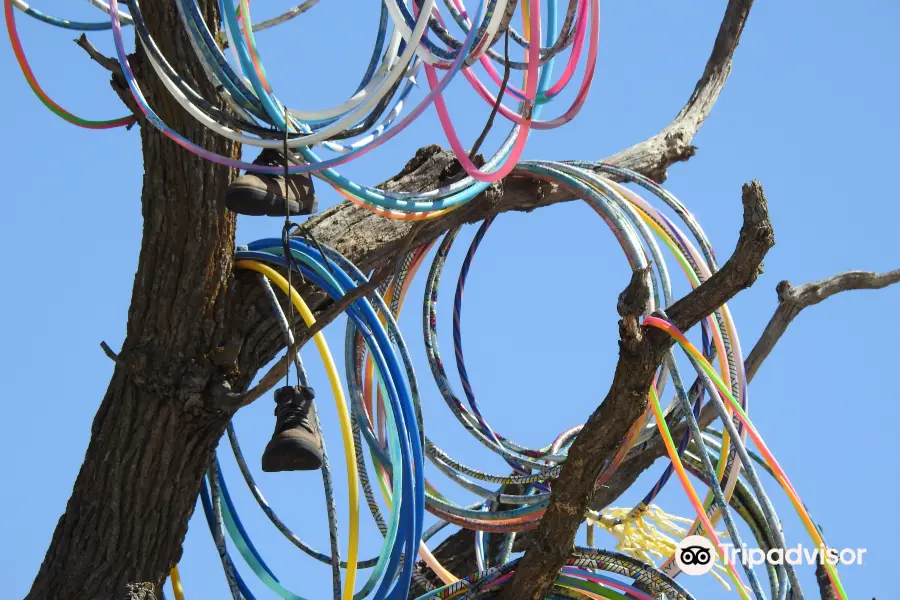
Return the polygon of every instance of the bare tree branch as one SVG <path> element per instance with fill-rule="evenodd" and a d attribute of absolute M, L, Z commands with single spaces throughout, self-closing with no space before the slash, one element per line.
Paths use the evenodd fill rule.
<path fill-rule="evenodd" d="M 763 362 L 771 352 L 794 318 L 805 308 L 815 305 L 840 292 L 852 290 L 868 290 L 881 289 L 900 281 L 900 268 L 883 274 L 861 271 L 849 271 L 818 281 L 804 284 L 795 288 L 787 281 L 780 282 L 776 288 L 779 304 L 756 345 L 747 358 L 745 363 L 748 379 L 752 378 Z"/>
<path fill-rule="evenodd" d="M 85 50 L 89 57 L 109 72 L 115 75 L 122 76 L 122 71 L 118 61 L 103 54 L 92 44 L 83 32 L 82 35 L 74 41 L 80 47 Z"/>
<path fill-rule="evenodd" d="M 101 348 L 107 357 L 111 359 L 115 364 L 122 366 L 125 364 L 121 362 L 118 356 L 109 346 L 105 341 L 101 341 L 100 344 Z"/>
<path fill-rule="evenodd" d="M 757 278 L 763 257 L 774 244 L 774 236 L 768 213 L 768 206 L 761 183 L 755 181 L 744 185 L 742 190 L 743 224 L 737 245 L 732 257 L 726 264 L 703 284 L 667 309 L 668 317 L 680 330 L 685 331 L 695 325 L 703 318 L 715 311 L 738 292 L 750 286 Z"/>
<path fill-rule="evenodd" d="M 141 122 L 144 117 L 132 96 L 120 65 L 116 59 L 103 55 L 90 41 L 83 32 L 80 37 L 74 40 L 76 44 L 84 50 L 92 60 L 111 73 L 110 85 L 125 105 L 133 114 L 136 122 Z M 142 71 L 140 67 L 141 61 L 133 55 L 128 58 L 132 63 L 132 67 L 138 72 Z M 127 125 L 129 129 L 133 125 Z"/>
<path fill-rule="evenodd" d="M 636 271 L 628 287 L 619 298 L 620 327 L 619 358 L 609 392 L 599 407 L 589 418 L 571 447 L 559 478 L 553 484 L 549 505 L 539 524 L 531 546 L 518 565 L 513 579 L 500 593 L 500 600 L 541 600 L 545 598 L 570 552 L 577 531 L 594 494 L 595 485 L 607 460 L 612 456 L 634 422 L 645 412 L 649 387 L 662 359 L 674 342 L 668 335 L 658 330 L 640 326 L 639 319 L 645 312 L 649 295 L 646 272 Z M 679 329 L 687 330 L 756 280 L 764 256 L 775 243 L 762 186 L 755 181 L 743 187 L 744 222 L 734 254 L 716 274 L 670 308 L 668 317 Z"/>
<path fill-rule="evenodd" d="M 665 181 L 667 168 L 674 163 L 687 160 L 695 154 L 696 148 L 691 143 L 719 96 L 732 69 L 733 57 L 754 0 L 730 0 L 728 4 L 709 58 L 704 71 L 687 103 L 669 125 L 658 134 L 611 157 L 610 162 L 644 173 L 658 182 Z"/>

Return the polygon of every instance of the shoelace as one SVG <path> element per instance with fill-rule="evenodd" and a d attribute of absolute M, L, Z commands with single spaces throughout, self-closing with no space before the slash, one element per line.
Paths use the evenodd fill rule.
<path fill-rule="evenodd" d="M 281 424 L 278 430 L 283 430 L 290 426 L 298 424 L 312 433 L 316 433 L 309 419 L 309 415 L 310 401 L 306 401 L 296 402 L 288 401 L 277 405 L 274 411 L 276 418 Z"/>
<path fill-rule="evenodd" d="M 254 164 L 262 166 L 283 166 L 284 162 L 284 158 L 282 154 L 276 150 L 268 149 L 264 149 L 254 161 Z"/>
<path fill-rule="evenodd" d="M 261 175 L 281 182 L 284 187 L 282 193 L 290 194 L 292 192 L 298 196 L 302 196 L 300 180 L 305 184 L 312 185 L 312 178 L 305 173 L 284 175 L 282 172 L 281 174 Z M 284 155 L 275 150 L 269 149 L 264 149 L 254 161 L 254 164 L 261 166 L 284 166 Z"/>

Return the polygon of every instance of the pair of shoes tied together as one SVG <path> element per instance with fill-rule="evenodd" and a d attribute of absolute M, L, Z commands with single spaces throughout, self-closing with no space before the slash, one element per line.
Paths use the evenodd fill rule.
<path fill-rule="evenodd" d="M 306 386 L 285 386 L 275 392 L 275 430 L 262 456 L 262 469 L 266 472 L 307 471 L 320 469 L 323 461 L 321 436 L 317 414 L 314 403 L 314 389 Z M 251 216 L 265 216 L 280 217 L 314 214 L 317 210 L 317 201 L 311 175 L 304 173 L 287 175 L 248 172 L 231 183 L 226 193 L 225 204 L 228 209 L 236 213 Z M 253 161 L 254 165 L 284 168 L 285 160 L 284 155 L 272 149 L 266 149 Z"/>

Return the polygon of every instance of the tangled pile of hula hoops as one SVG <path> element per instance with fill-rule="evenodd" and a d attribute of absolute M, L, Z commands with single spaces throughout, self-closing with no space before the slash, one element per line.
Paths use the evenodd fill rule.
<path fill-rule="evenodd" d="M 595 484 L 605 485 L 623 462 L 661 436 L 669 463 L 636 507 L 586 514 L 589 547 L 575 547 L 553 588 L 551 598 L 687 599 L 693 596 L 677 581 L 676 541 L 690 535 L 707 535 L 719 556 L 712 574 L 743 598 L 768 597 L 752 567 L 727 562 L 716 525 L 722 520 L 733 547 L 743 548 L 734 514 L 746 522 L 759 549 L 786 549 L 781 523 L 763 486 L 760 468 L 784 490 L 817 548 L 827 547 L 793 486 L 748 417 L 748 393 L 737 329 L 726 305 L 701 323 L 702 343 L 698 349 L 666 318 L 665 309 L 674 302 L 667 258 L 672 257 L 695 288 L 719 268 L 707 237 L 690 212 L 671 194 L 642 175 L 606 164 L 519 160 L 530 130 L 556 128 L 571 120 L 585 103 L 597 57 L 599 0 L 570 0 L 561 25 L 555 0 L 540 6 L 521 0 L 522 34 L 510 27 L 505 34 L 524 50 L 521 63 L 491 49 L 514 2 L 482 0 L 471 14 L 460 0 L 444 0 L 444 9 L 465 35 L 454 39 L 434 0 L 382 2 L 376 45 L 356 94 L 340 105 L 319 111 L 288 109 L 274 96 L 257 48 L 255 33 L 301 15 L 319 1 L 310 0 L 268 21 L 252 24 L 248 0 L 218 0 L 224 34 L 210 31 L 196 0 L 174 0 L 197 58 L 220 98 L 204 98 L 173 69 L 150 35 L 137 0 L 127 1 L 127 15 L 116 1 L 88 0 L 110 17 L 98 22 L 72 22 L 42 13 L 20 0 L 4 0 L 7 27 L 16 56 L 32 89 L 53 112 L 75 125 L 96 130 L 131 125 L 134 116 L 95 122 L 71 114 L 45 95 L 28 65 L 16 30 L 14 8 L 54 26 L 85 31 L 112 30 L 122 72 L 146 121 L 187 150 L 222 165 L 279 175 L 283 168 L 254 165 L 213 154 L 179 135 L 152 111 L 132 73 L 124 47 L 122 25 L 132 25 L 152 67 L 174 99 L 205 127 L 234 141 L 269 149 L 286 145 L 299 155 L 287 171 L 314 173 L 352 201 L 388 218 L 411 220 L 433 219 L 461 206 L 511 172 L 554 182 L 587 202 L 613 232 L 631 269 L 650 269 L 652 313 L 641 322 L 668 333 L 676 342 L 694 374 L 689 386 L 671 350 L 651 386 L 648 410 L 632 427 Z M 226 433 L 246 483 L 265 515 L 301 552 L 332 567 L 334 599 L 405 599 L 412 585 L 423 589 L 419 598 L 488 598 L 515 574 L 515 534 L 537 528 L 579 426 L 560 433 L 548 447 L 528 449 L 495 430 L 485 419 L 468 376 L 462 342 L 461 315 L 466 277 L 493 218 L 483 221 L 465 255 L 453 301 L 453 349 L 463 396 L 457 394 L 444 366 L 437 337 L 438 292 L 445 262 L 460 229 L 451 229 L 440 241 L 410 251 L 399 269 L 378 291 L 348 307 L 342 378 L 322 331 L 313 337 L 329 377 L 340 420 L 349 494 L 349 541 L 342 561 L 331 468 L 326 456 L 322 468 L 331 544 L 324 552 L 309 546 L 278 517 L 256 485 L 231 425 Z M 418 193 L 388 192 L 349 181 L 333 169 L 381 145 L 403 130 L 432 103 L 466 176 L 439 189 Z M 309 326 L 316 319 L 282 271 L 295 272 L 336 300 L 368 281 L 366 275 L 335 250 L 300 238 L 272 238 L 237 248 L 235 268 L 257 273 L 289 346 L 294 338 L 275 291 L 277 287 Z M 429 368 L 452 415 L 479 443 L 504 458 L 512 473 L 492 474 L 460 463 L 429 440 L 412 360 L 397 321 L 414 275 L 431 255 L 423 306 L 423 330 Z M 216 458 L 200 495 L 234 600 L 255 598 L 229 553 L 227 538 L 260 581 L 282 599 L 302 598 L 284 587 L 246 533 Z M 486 102 L 513 125 L 497 152 L 479 169 L 460 145 L 441 93 L 459 71 Z M 476 574 L 451 574 L 428 549 L 428 541 L 450 523 L 475 531 Z M 652 503 L 674 473 L 693 505 L 697 518 L 685 528 Z M 359 557 L 360 492 L 385 542 L 378 557 Z M 801 595 L 793 565 L 767 566 L 768 596 L 780 600 Z M 539 112 L 570 83 L 585 52 L 584 77 L 570 107 L 560 117 L 538 121 Z M 467 507 L 453 503 L 425 478 L 426 462 L 477 498 Z M 431 89 L 416 107 L 402 115 L 421 68 Z M 701 429 L 697 419 L 704 401 L 713 405 L 723 430 Z M 616 551 L 593 548 L 594 530 L 599 528 L 617 538 Z M 524 72 L 522 89 L 507 85 L 494 65 Z M 501 91 L 495 96 L 472 71 L 477 61 Z M 566 49 L 570 52 L 562 76 L 552 82 L 555 57 Z M 438 588 L 415 567 L 419 557 L 445 584 Z M 847 598 L 833 564 L 824 564 L 839 598 Z M 503 537 L 500 557 L 488 550 L 486 533 Z M 383 503 L 378 502 L 363 450 L 368 450 Z M 504 91 L 519 101 L 517 112 L 497 101 Z M 183 598 L 177 567 L 171 577 L 176 598 Z M 294 362 L 300 384 L 308 383 L 299 355 Z M 702 500 L 688 474 L 710 488 Z M 675 392 L 667 407 L 660 402 L 669 383 Z M 687 424 L 681 439 L 672 439 L 671 427 Z M 311 148 L 322 147 L 336 156 L 322 160 Z M 438 521 L 425 529 L 426 511 Z M 544 31 L 544 46 L 531 43 Z M 221 50 L 226 40 L 233 62 Z M 360 586 L 360 570 L 370 570 Z M 748 450 L 748 436 L 759 452 Z"/>

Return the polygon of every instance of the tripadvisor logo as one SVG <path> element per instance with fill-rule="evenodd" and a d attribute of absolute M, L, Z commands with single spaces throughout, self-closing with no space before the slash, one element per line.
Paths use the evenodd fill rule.
<path fill-rule="evenodd" d="M 680 541 L 675 552 L 675 561 L 680 570 L 688 575 L 703 575 L 709 572 L 713 568 L 714 562 L 715 550 L 713 545 L 706 537 L 697 535 L 691 535 Z"/>
<path fill-rule="evenodd" d="M 748 548 L 745 544 L 738 548 L 730 544 L 722 544 L 726 564 L 742 564 L 752 567 L 764 564 L 776 565 L 826 564 L 861 565 L 866 548 L 849 548 L 841 550 L 834 548 L 821 549 L 798 546 L 784 550 L 771 548 L 768 552 L 758 548 Z M 675 561 L 680 570 L 688 575 L 703 575 L 711 571 L 715 563 L 716 551 L 711 541 L 704 536 L 690 535 L 679 542 L 675 554 Z"/>

